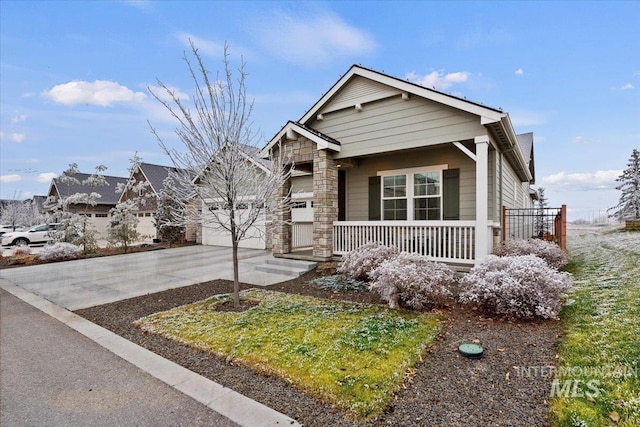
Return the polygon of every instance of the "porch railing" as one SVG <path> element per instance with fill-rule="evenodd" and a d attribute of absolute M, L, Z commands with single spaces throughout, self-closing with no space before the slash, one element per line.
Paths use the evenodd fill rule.
<path fill-rule="evenodd" d="M 379 242 L 383 244 L 397 247 L 402 251 L 424 255 L 436 261 L 470 264 L 474 262 L 475 236 L 475 221 L 339 221 L 334 223 L 334 254 L 342 255 L 370 242 Z"/>
<path fill-rule="evenodd" d="M 292 250 L 304 248 L 308 248 L 313 246 L 313 222 L 295 222 L 291 224 L 291 248 Z"/>
<path fill-rule="evenodd" d="M 503 242 L 508 240 L 521 239 L 537 238 L 557 243 L 564 250 L 566 250 L 566 204 L 559 208 L 509 208 L 503 207 L 502 218 L 503 227 L 502 232 L 502 238 Z"/>

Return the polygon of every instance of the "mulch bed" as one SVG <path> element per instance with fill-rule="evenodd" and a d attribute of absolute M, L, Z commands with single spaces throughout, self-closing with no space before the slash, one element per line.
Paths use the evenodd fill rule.
<path fill-rule="evenodd" d="M 233 283 L 225 280 L 217 280 L 183 288 L 179 288 L 77 311 L 79 315 L 195 372 L 292 417 L 305 426 L 546 426 L 549 398 L 552 378 L 535 368 L 555 366 L 555 345 L 563 332 L 558 321 L 536 321 L 530 322 L 495 320 L 467 308 L 454 307 L 440 311 L 444 321 L 444 328 L 440 337 L 413 369 L 402 387 L 395 394 L 385 412 L 376 419 L 358 422 L 348 418 L 344 413 L 296 389 L 280 378 L 256 374 L 245 368 L 152 334 L 143 333 L 132 325 L 135 320 L 150 314 L 204 299 L 213 295 L 233 292 Z M 313 271 L 294 280 L 262 288 L 317 297 L 377 304 L 383 303 L 372 293 L 349 293 L 326 291 L 307 283 L 323 273 Z M 457 352 L 459 344 L 475 341 L 484 347 L 484 357 L 478 361 L 465 358 Z M 258 286 L 240 285 L 244 289 Z"/>

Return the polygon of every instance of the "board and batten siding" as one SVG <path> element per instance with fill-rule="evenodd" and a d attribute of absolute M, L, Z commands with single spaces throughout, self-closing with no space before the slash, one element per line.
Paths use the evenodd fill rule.
<path fill-rule="evenodd" d="M 390 153 L 384 156 L 374 156 L 361 159 L 358 167 L 347 169 L 347 192 L 346 196 L 347 212 L 347 221 L 368 221 L 369 177 L 376 176 L 379 171 L 425 167 L 447 164 L 449 169 L 459 169 L 460 201 L 460 220 L 475 220 L 475 163 L 463 153 L 453 146 L 438 147 L 402 152 Z"/>
<path fill-rule="evenodd" d="M 488 132 L 480 123 L 480 117 L 416 96 L 411 96 L 405 101 L 400 94 L 389 97 L 384 85 L 378 85 L 380 99 L 373 101 L 366 101 L 374 96 L 370 93 L 365 94 L 367 87 L 357 78 L 342 91 L 325 107 L 322 120 L 314 120 L 309 126 L 341 142 L 341 150 L 333 157 L 339 159 L 423 147 L 456 141 L 472 140 L 475 136 L 484 135 Z M 357 111 L 353 105 L 362 103 L 362 111 Z M 345 101 L 344 90 L 349 92 L 349 102 Z M 358 93 L 359 85 L 362 90 Z"/>

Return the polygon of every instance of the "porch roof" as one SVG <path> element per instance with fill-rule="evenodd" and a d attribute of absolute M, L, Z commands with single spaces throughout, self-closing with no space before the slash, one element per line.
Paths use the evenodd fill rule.
<path fill-rule="evenodd" d="M 282 128 L 260 152 L 259 156 L 263 158 L 267 158 L 272 147 L 284 138 L 293 139 L 292 132 L 307 138 L 317 144 L 319 149 L 328 149 L 336 152 L 340 152 L 340 142 L 337 140 L 310 127 L 300 123 L 292 121 L 288 121 Z"/>

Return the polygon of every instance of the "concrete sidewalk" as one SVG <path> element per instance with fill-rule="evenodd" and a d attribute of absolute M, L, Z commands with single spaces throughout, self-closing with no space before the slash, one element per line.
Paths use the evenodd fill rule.
<path fill-rule="evenodd" d="M 0 426 L 54 425 L 81 426 L 89 425 L 184 426 L 300 426 L 293 419 L 173 363 L 21 288 L 0 280 L 0 372 Z"/>
<path fill-rule="evenodd" d="M 186 286 L 217 279 L 233 280 L 232 255 L 231 248 L 208 246 L 190 246 L 177 248 L 38 265 L 0 270 L 0 279 L 29 291 L 70 310 L 76 310 L 178 287 Z M 289 267 L 277 270 L 277 273 L 261 271 L 260 268 L 274 259 L 270 253 L 263 250 L 239 249 L 239 277 L 242 282 L 259 285 L 266 285 L 277 283 L 297 277 L 302 271 L 309 268 L 313 263 L 288 260 Z"/>

